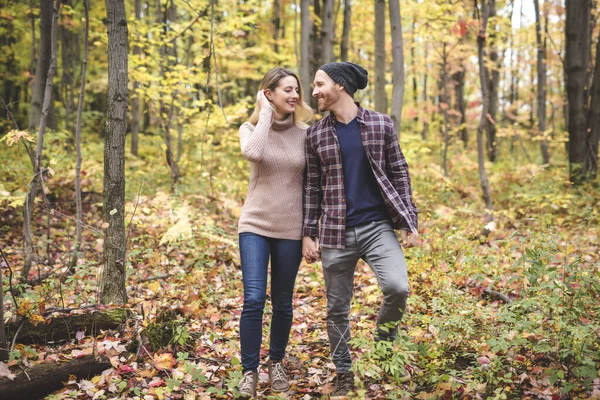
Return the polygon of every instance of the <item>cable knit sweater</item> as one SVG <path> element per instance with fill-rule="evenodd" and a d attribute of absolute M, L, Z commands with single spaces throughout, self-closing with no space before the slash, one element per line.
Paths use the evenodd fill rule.
<path fill-rule="evenodd" d="M 261 110 L 256 126 L 246 122 L 239 129 L 241 150 L 244 157 L 250 161 L 250 179 L 246 199 L 239 219 L 238 233 L 251 232 L 268 237 L 282 239 L 300 240 L 302 232 L 302 194 L 305 159 L 304 149 L 306 130 L 295 126 L 293 114 L 283 121 L 273 120 L 273 110 L 268 106 Z"/>

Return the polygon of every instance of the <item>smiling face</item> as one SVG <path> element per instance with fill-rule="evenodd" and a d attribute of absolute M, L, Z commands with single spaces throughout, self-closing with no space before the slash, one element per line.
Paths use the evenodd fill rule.
<path fill-rule="evenodd" d="M 300 96 L 300 91 L 298 82 L 294 76 L 289 75 L 279 80 L 277 86 L 273 89 L 266 89 L 265 94 L 278 115 L 285 116 L 294 112 Z"/>
<path fill-rule="evenodd" d="M 322 70 L 318 70 L 315 75 L 314 82 L 314 89 L 312 93 L 312 96 L 318 99 L 318 108 L 320 112 L 332 111 L 332 107 L 340 98 L 341 86 L 334 82 L 330 76 Z"/>

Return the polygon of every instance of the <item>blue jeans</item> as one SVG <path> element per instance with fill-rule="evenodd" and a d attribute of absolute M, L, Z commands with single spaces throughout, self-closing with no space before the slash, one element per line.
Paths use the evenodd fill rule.
<path fill-rule="evenodd" d="M 273 312 L 270 330 L 270 346 L 269 355 L 270 359 L 278 361 L 284 358 L 292 323 L 292 303 L 293 291 L 296 277 L 302 257 L 302 240 L 275 239 L 247 232 L 239 234 L 239 244 L 243 278 L 244 294 L 244 302 L 240 322 L 240 331 L 241 353 L 243 372 L 250 371 L 256 371 L 260 362 L 260 350 L 262 339 L 262 321 L 266 298 L 269 257 L 271 260 L 271 295 Z"/>

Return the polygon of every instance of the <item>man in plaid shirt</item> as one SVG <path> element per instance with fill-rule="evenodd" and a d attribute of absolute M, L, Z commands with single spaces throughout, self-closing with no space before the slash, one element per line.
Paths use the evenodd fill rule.
<path fill-rule="evenodd" d="M 308 129 L 305 148 L 307 161 L 304 194 L 303 255 L 309 263 L 321 258 L 327 293 L 327 329 L 336 373 L 334 397 L 347 395 L 354 390 L 354 377 L 351 371 L 352 361 L 348 344 L 350 338 L 349 315 L 355 267 L 360 257 L 369 264 L 376 276 L 384 297 L 378 318 L 375 340 L 393 341 L 403 314 L 409 289 L 405 259 L 394 229 L 399 229 L 404 247 L 413 247 L 418 241 L 418 212 L 413 202 L 408 166 L 400 147 L 392 121 L 387 115 L 362 108 L 352 97 L 356 90 L 365 88 L 368 82 L 368 72 L 359 65 L 347 62 L 336 62 L 323 65 L 315 74 L 313 96 L 317 98 L 319 111 L 331 113 Z"/>

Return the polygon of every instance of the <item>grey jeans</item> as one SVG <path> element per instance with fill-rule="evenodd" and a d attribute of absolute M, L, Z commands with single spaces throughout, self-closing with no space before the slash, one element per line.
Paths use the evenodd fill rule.
<path fill-rule="evenodd" d="M 353 296 L 354 274 L 357 262 L 361 258 L 369 265 L 374 272 L 383 294 L 383 301 L 377 321 L 376 339 L 393 340 L 396 336 L 398 324 L 403 316 L 409 291 L 408 278 L 405 259 L 396 235 L 389 221 L 380 221 L 347 229 L 345 249 L 322 248 L 321 254 L 327 299 L 327 330 L 330 342 L 332 358 L 338 373 L 350 371 L 352 360 L 348 344 L 350 339 L 349 314 L 351 302 Z"/>

